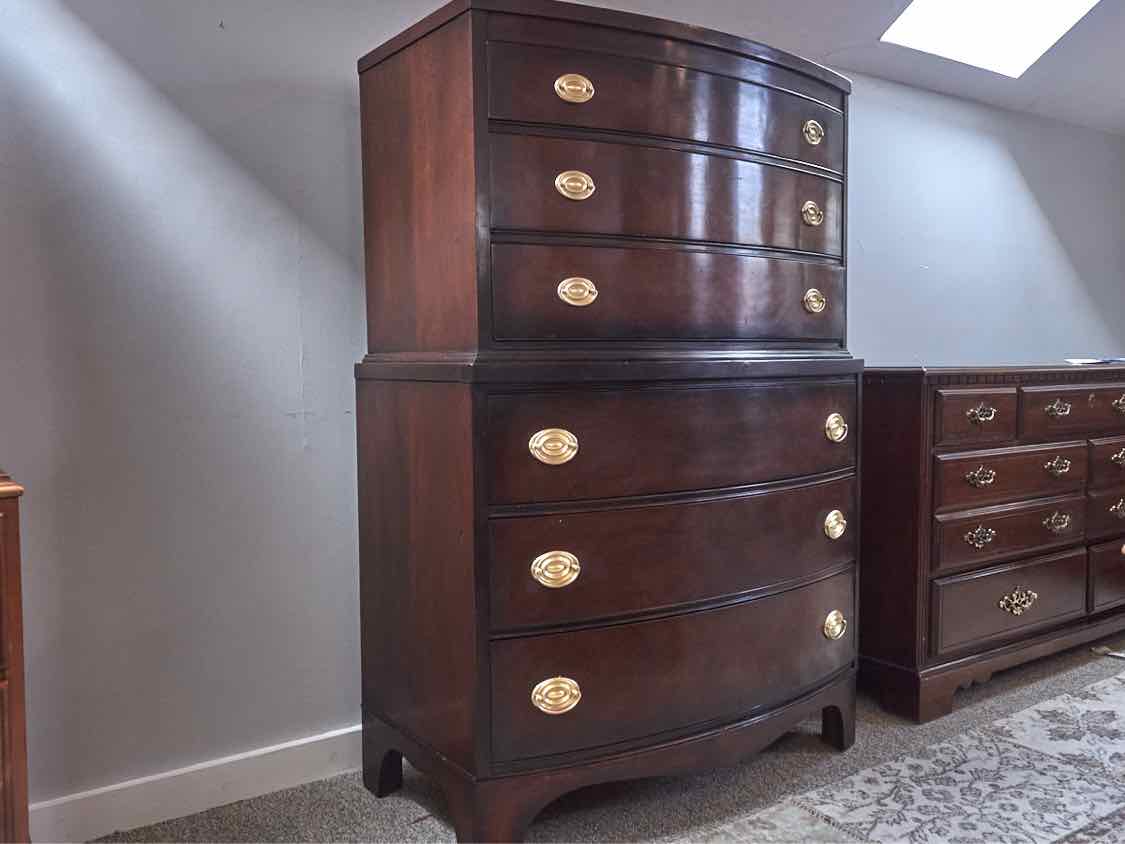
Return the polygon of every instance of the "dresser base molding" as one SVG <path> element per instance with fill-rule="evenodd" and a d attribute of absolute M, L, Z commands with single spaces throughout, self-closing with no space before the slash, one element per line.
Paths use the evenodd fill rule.
<path fill-rule="evenodd" d="M 988 682 L 994 673 L 1125 631 L 1125 612 L 1120 612 L 1074 626 L 1070 626 L 930 669 L 915 670 L 867 657 L 860 657 L 859 687 L 876 697 L 883 707 L 900 716 L 921 724 L 952 713 L 954 693 L 975 684 Z"/>
<path fill-rule="evenodd" d="M 821 713 L 823 741 L 842 752 L 854 744 L 856 671 L 850 668 L 824 687 L 766 713 L 693 736 L 576 765 L 490 778 L 476 778 L 452 761 L 376 717 L 366 719 L 363 734 L 364 783 L 376 796 L 385 797 L 401 787 L 403 758 L 432 779 L 444 793 L 451 818 L 459 841 L 521 841 L 531 820 L 553 800 L 582 787 L 610 781 L 681 774 L 735 764 L 767 747 L 803 720 Z"/>

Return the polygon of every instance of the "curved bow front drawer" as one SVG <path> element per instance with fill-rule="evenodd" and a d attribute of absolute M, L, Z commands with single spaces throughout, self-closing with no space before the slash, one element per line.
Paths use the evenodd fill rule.
<path fill-rule="evenodd" d="M 1021 435 L 1026 438 L 1045 438 L 1082 433 L 1106 433 L 1117 430 L 1125 432 L 1125 383 L 1107 385 L 1085 385 L 1061 387 L 1021 387 Z"/>
<path fill-rule="evenodd" d="M 493 42 L 488 47 L 490 117 L 499 119 L 645 134 L 762 152 L 842 172 L 844 163 L 844 126 L 841 112 L 813 100 L 735 78 L 687 68 L 575 50 Z"/>
<path fill-rule="evenodd" d="M 495 133 L 491 136 L 492 224 L 494 228 L 581 234 L 638 236 L 769 247 L 841 256 L 843 208 L 842 185 L 837 181 L 790 169 L 721 156 L 635 145 Z"/>
<path fill-rule="evenodd" d="M 732 606 L 644 622 L 493 641 L 491 645 L 493 759 L 506 761 L 604 746 L 712 722 L 732 721 L 787 701 L 816 686 L 853 661 L 855 652 L 854 573 L 849 571 L 794 590 Z"/>
<path fill-rule="evenodd" d="M 506 504 L 639 495 L 740 486 L 849 468 L 855 464 L 855 437 L 848 432 L 856 410 L 856 382 L 851 379 L 801 380 L 748 385 L 566 390 L 551 392 L 492 395 L 488 400 L 486 447 L 491 504 Z"/>

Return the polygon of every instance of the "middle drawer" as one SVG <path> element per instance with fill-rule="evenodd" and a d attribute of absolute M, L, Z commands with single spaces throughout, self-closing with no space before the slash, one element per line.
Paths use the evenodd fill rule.
<path fill-rule="evenodd" d="M 1051 445 L 1008 448 L 940 455 L 936 456 L 934 504 L 936 510 L 962 509 L 1024 498 L 1050 497 L 1084 490 L 1087 474 L 1087 448 L 1084 441 Z"/>
<path fill-rule="evenodd" d="M 561 390 L 557 392 L 491 395 L 488 399 L 486 449 L 491 504 L 508 504 L 641 495 L 741 486 L 850 468 L 855 464 L 855 438 L 849 435 L 848 422 L 856 417 L 856 382 L 852 377 L 817 380 L 787 380 L 749 384 Z"/>
<path fill-rule="evenodd" d="M 759 493 L 743 494 L 711 500 L 598 511 L 490 519 L 490 612 L 494 630 L 562 624 L 605 618 L 727 596 L 797 580 L 855 559 L 855 531 L 847 523 L 854 518 L 855 482 L 853 477 Z"/>

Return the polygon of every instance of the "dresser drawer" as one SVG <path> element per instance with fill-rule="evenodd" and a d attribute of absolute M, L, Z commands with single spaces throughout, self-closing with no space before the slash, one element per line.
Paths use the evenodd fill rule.
<path fill-rule="evenodd" d="M 640 236 L 762 246 L 840 256 L 843 214 L 842 189 L 840 182 L 788 169 L 726 157 L 635 145 L 517 135 L 499 134 L 491 136 L 492 224 L 495 228 L 586 234 Z M 593 191 L 586 199 L 567 198 L 556 184 L 562 173 L 580 172 L 592 179 Z"/>
<path fill-rule="evenodd" d="M 494 641 L 491 645 L 493 759 L 505 761 L 598 747 L 712 722 L 731 721 L 792 699 L 853 662 L 855 650 L 854 626 L 848 625 L 839 639 L 827 638 L 841 629 L 827 624 L 829 614 L 838 611 L 848 620 L 854 617 L 854 575 L 850 572 L 780 594 L 723 608 L 637 623 Z M 574 703 L 568 711 L 550 714 L 539 709 L 532 700 L 537 687 L 558 710 Z"/>
<path fill-rule="evenodd" d="M 638 340 L 683 339 L 800 340 L 843 342 L 845 321 L 844 268 L 828 264 L 737 255 L 729 253 L 648 248 L 613 248 L 516 244 L 493 244 L 492 252 L 493 333 L 497 339 L 634 339 Z"/>
<path fill-rule="evenodd" d="M 1098 433 L 1119 430 L 1125 433 L 1125 384 L 1085 385 L 1069 387 L 1021 387 L 1022 436 L 1028 438 L 1045 438 L 1080 433 Z"/>
<path fill-rule="evenodd" d="M 937 445 L 961 445 L 997 443 L 1013 441 L 1017 435 L 1017 420 L 1018 394 L 1016 388 L 993 388 L 989 389 L 937 389 L 935 413 L 935 441 Z"/>
<path fill-rule="evenodd" d="M 1091 538 L 1107 537 L 1120 534 L 1125 535 L 1125 486 L 1113 489 L 1088 493 L 1087 532 Z"/>
<path fill-rule="evenodd" d="M 490 118 L 645 134 L 758 151 L 840 171 L 844 164 L 844 127 L 841 113 L 811 100 L 727 76 L 687 68 L 575 50 L 495 42 L 488 45 Z"/>
<path fill-rule="evenodd" d="M 1031 630 L 1082 617 L 1086 614 L 1087 582 L 1087 553 L 1083 548 L 1029 561 L 936 580 L 933 585 L 934 648 L 937 655 L 990 644 L 999 639 L 1026 634 Z"/>
<path fill-rule="evenodd" d="M 826 380 L 792 380 L 745 385 L 565 390 L 489 397 L 486 447 L 491 503 L 545 502 L 710 489 L 751 484 L 844 469 L 855 465 L 855 439 L 844 426 L 826 425 L 836 413 L 845 421 L 855 419 L 856 383 L 851 379 Z M 833 442 L 830 434 L 844 438 Z"/>
<path fill-rule="evenodd" d="M 1027 498 L 1041 498 L 1084 491 L 1087 473 L 1087 446 L 1083 441 L 1054 445 L 1011 448 L 947 454 L 936 457 L 934 500 L 936 510 L 962 509 Z"/>
<path fill-rule="evenodd" d="M 937 516 L 935 520 L 934 543 L 934 569 L 942 571 L 989 563 L 1042 549 L 1047 549 L 1081 541 L 1085 534 L 1086 510 L 1084 496 L 1074 495 L 1026 504 L 1002 506 Z"/>
<path fill-rule="evenodd" d="M 1125 484 L 1125 436 L 1091 440 L 1089 457 L 1090 463 L 1090 486 L 1098 488 Z"/>
<path fill-rule="evenodd" d="M 846 523 L 854 518 L 855 482 L 852 478 L 769 492 L 687 503 L 527 517 L 496 518 L 489 521 L 492 629 L 557 625 L 650 610 L 741 593 L 790 581 L 854 560 L 856 529 Z M 829 517 L 837 510 L 844 521 Z"/>
<path fill-rule="evenodd" d="M 1091 592 L 1091 612 L 1099 612 L 1125 604 L 1125 544 L 1120 540 L 1116 540 L 1089 548 Z"/>

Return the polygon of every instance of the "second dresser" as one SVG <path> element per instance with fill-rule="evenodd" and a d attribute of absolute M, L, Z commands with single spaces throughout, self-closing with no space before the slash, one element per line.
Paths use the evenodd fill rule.
<path fill-rule="evenodd" d="M 738 38 L 649 18 L 559 3 L 490 1 L 453 3 L 361 60 L 369 353 L 357 368 L 365 781 L 379 795 L 399 786 L 403 754 L 442 786 L 462 840 L 517 840 L 539 808 L 569 790 L 607 780 L 681 772 L 736 761 L 768 744 L 811 714 L 822 715 L 827 740 L 843 750 L 853 737 L 856 623 L 858 363 L 845 351 L 845 218 L 846 80 L 817 65 Z"/>

